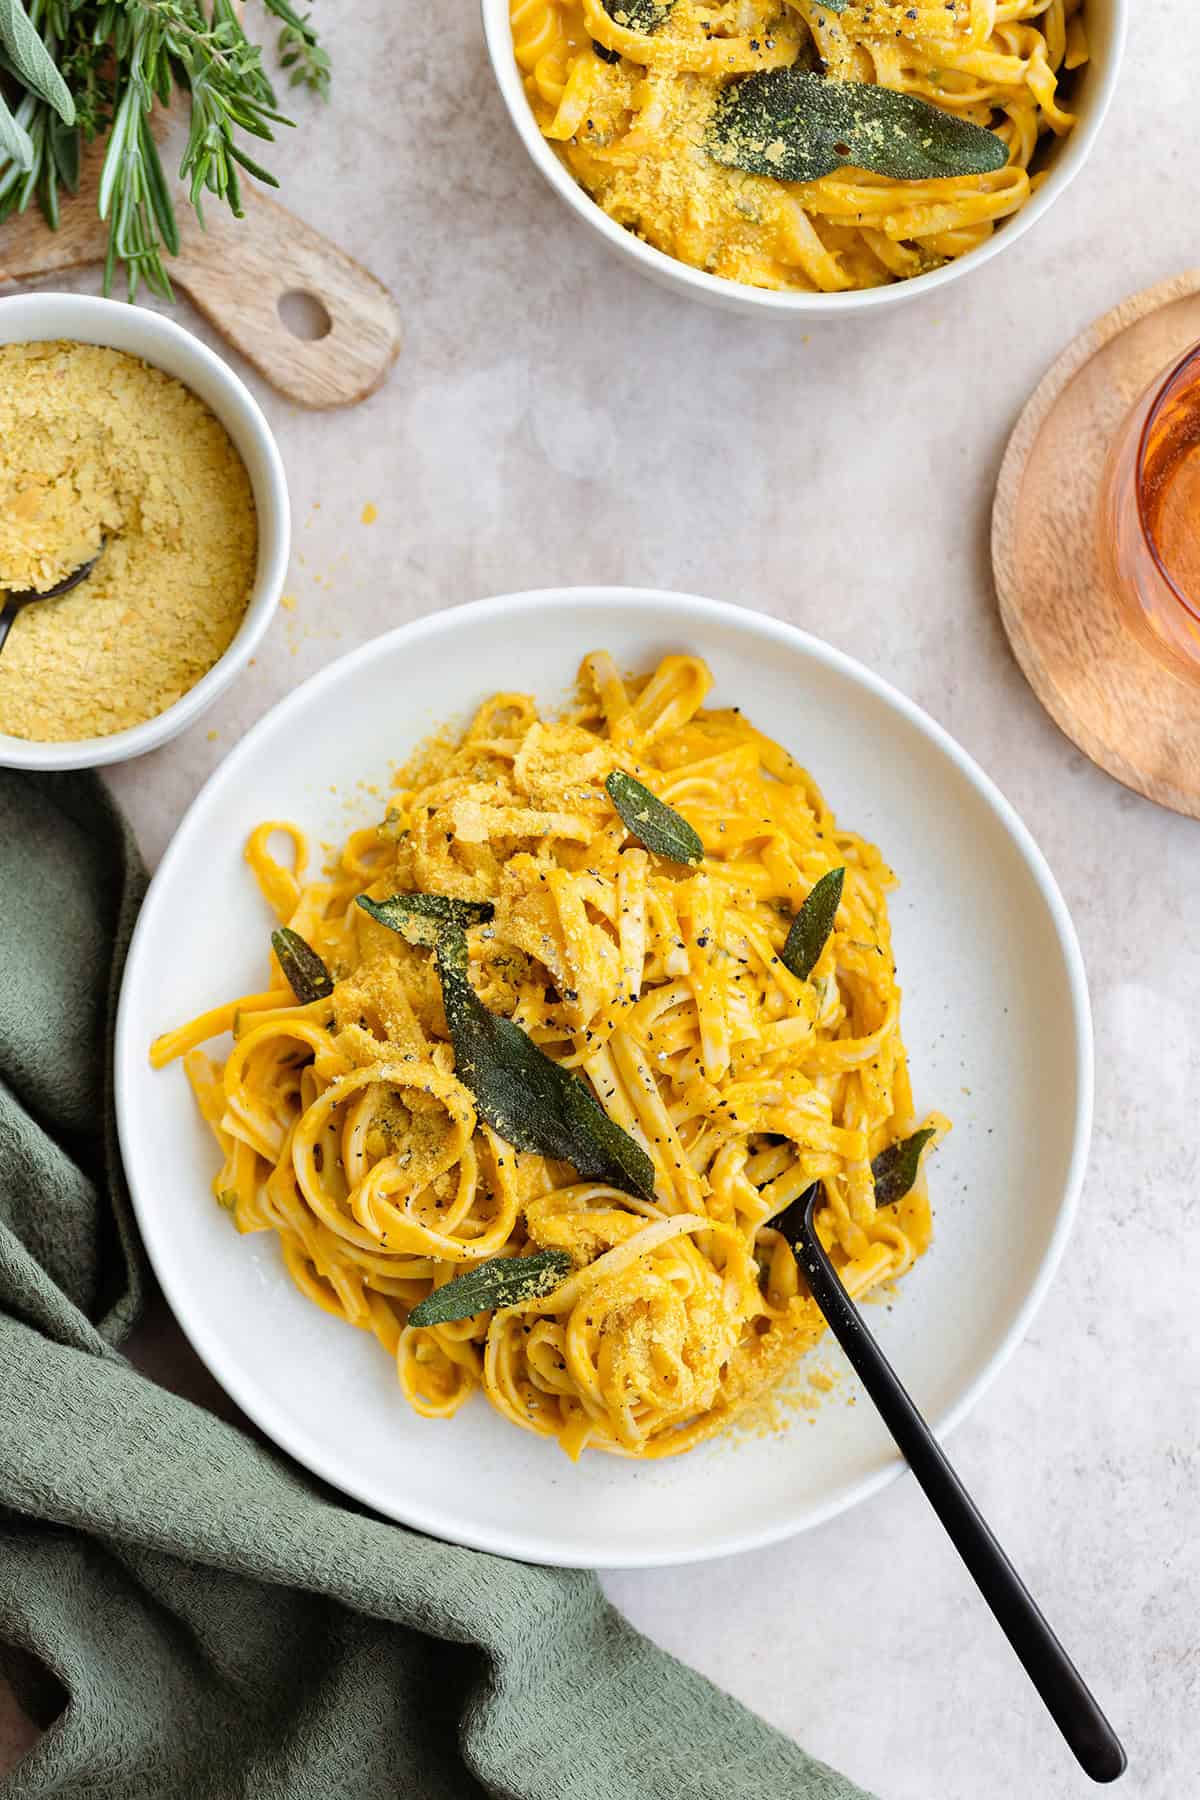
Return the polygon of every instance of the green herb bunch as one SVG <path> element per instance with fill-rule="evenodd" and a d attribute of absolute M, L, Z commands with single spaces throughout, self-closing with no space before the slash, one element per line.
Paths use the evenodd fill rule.
<path fill-rule="evenodd" d="M 108 133 L 99 194 L 99 215 L 110 224 L 104 290 L 109 292 L 117 264 L 125 265 L 131 299 L 142 281 L 163 298 L 173 298 L 163 256 L 179 250 L 179 232 L 173 199 L 149 124 L 155 103 L 166 106 L 180 90 L 187 95 L 191 121 L 179 172 L 199 216 L 207 193 L 242 216 L 240 169 L 275 187 L 275 178 L 245 151 L 236 134 L 270 141 L 274 124 L 292 124 L 278 109 L 276 94 L 263 68 L 261 48 L 249 39 L 231 0 L 23 0 L 0 0 L 0 221 L 36 200 L 51 227 L 58 226 L 61 193 L 78 188 L 82 145 Z M 292 87 L 304 85 L 323 97 L 328 91 L 331 65 L 312 25 L 285 0 L 260 0 L 279 23 L 278 57 Z"/>

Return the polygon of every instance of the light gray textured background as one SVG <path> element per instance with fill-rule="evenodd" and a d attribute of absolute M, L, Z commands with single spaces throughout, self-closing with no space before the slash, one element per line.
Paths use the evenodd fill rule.
<path fill-rule="evenodd" d="M 798 331 L 688 307 L 625 271 L 580 229 L 530 167 L 495 94 L 472 4 L 441 10 L 436 31 L 385 0 L 317 7 L 337 61 L 330 109 L 297 103 L 306 128 L 273 153 L 287 203 L 373 268 L 399 296 L 407 344 L 387 389 L 356 411 L 318 417 L 291 408 L 254 381 L 284 449 L 296 510 L 295 612 L 281 614 L 255 666 L 204 724 L 113 779 L 153 859 L 209 770 L 268 704 L 335 654 L 422 612 L 492 592 L 558 583 L 629 581 L 705 592 L 795 620 L 887 674 L 960 738 L 1018 806 L 1050 859 L 1079 925 L 1093 989 L 1099 1052 L 1097 1130 L 1080 1223 L 1064 1268 L 1029 1339 L 952 1445 L 964 1475 L 1127 1739 L 1127 1800 L 1186 1800 L 1200 1791 L 1200 1229 L 1197 1157 L 1200 829 L 1125 792 L 1083 760 L 1042 714 L 1011 659 L 997 619 L 986 550 L 990 497 L 1005 439 L 1028 392 L 1063 345 L 1099 312 L 1197 260 L 1195 89 L 1200 23 L 1189 0 L 1136 0 L 1136 30 L 1115 108 L 1092 162 L 1047 221 L 1007 255 L 945 294 L 894 316 Z M 609 1578 L 609 1591 L 644 1630 L 888 1800 L 1068 1800 L 1092 1790 L 1070 1761 L 910 1479 L 845 1518 L 783 1547 L 707 1567 Z M 207 1392 L 163 1320 L 143 1351 L 152 1365 Z M 29 1735 L 0 1699 L 0 1767 Z"/>

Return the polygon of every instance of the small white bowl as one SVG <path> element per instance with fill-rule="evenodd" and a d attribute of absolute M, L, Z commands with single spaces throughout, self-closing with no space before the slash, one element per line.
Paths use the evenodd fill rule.
<path fill-rule="evenodd" d="M 256 575 L 246 614 L 230 646 L 198 683 L 162 713 L 144 723 L 107 736 L 62 743 L 35 742 L 0 733 L 0 766 L 40 770 L 63 770 L 104 765 L 127 760 L 159 747 L 201 716 L 245 665 L 262 639 L 279 601 L 289 561 L 291 530 L 290 505 L 281 456 L 266 418 L 244 383 L 217 355 L 172 320 L 124 302 L 64 293 L 39 293 L 0 299 L 0 344 L 65 340 L 109 347 L 138 357 L 179 380 L 202 400 L 224 426 L 249 475 L 257 512 L 258 546 Z"/>
<path fill-rule="evenodd" d="M 497 82 L 513 123 L 534 164 L 564 202 L 617 252 L 659 285 L 725 310 L 758 316 L 797 316 L 808 321 L 900 305 L 938 290 L 987 261 L 1021 237 L 1061 196 L 1090 154 L 1114 93 L 1125 44 L 1132 0 L 1084 0 L 1091 57 L 1070 97 L 1079 121 L 1069 137 L 1048 147 L 1048 177 L 1023 210 L 1002 224 L 982 246 L 928 274 L 878 288 L 831 294 L 782 292 L 760 289 L 705 273 L 649 245 L 610 218 L 570 174 L 541 133 L 529 105 L 514 53 L 508 0 L 481 0 L 484 34 Z"/>

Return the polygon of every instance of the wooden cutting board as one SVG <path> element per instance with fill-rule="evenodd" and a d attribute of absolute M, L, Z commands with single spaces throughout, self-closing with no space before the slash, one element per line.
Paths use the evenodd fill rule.
<path fill-rule="evenodd" d="M 179 257 L 166 260 L 170 278 L 206 318 L 281 393 L 306 408 L 328 408 L 354 404 L 374 392 L 386 379 L 400 349 L 399 318 L 390 290 L 351 257 L 244 179 L 244 219 L 235 219 L 227 207 L 208 196 L 203 230 L 182 188 L 175 187 L 182 245 Z M 38 280 L 105 259 L 107 227 L 97 216 L 96 197 L 104 145 L 96 144 L 85 155 L 79 194 L 63 201 L 60 230 L 52 233 L 34 206 L 0 226 L 0 286 Z M 284 296 L 298 293 L 318 302 L 329 322 L 329 331 L 311 340 L 295 336 L 278 308 Z"/>

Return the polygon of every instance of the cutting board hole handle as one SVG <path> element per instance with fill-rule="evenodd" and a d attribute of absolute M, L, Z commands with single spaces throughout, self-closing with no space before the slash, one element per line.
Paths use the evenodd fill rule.
<path fill-rule="evenodd" d="M 305 290 L 291 289 L 280 295 L 276 308 L 286 329 L 296 339 L 307 342 L 318 341 L 328 336 L 333 327 L 333 321 L 328 308 L 318 296 Z"/>

